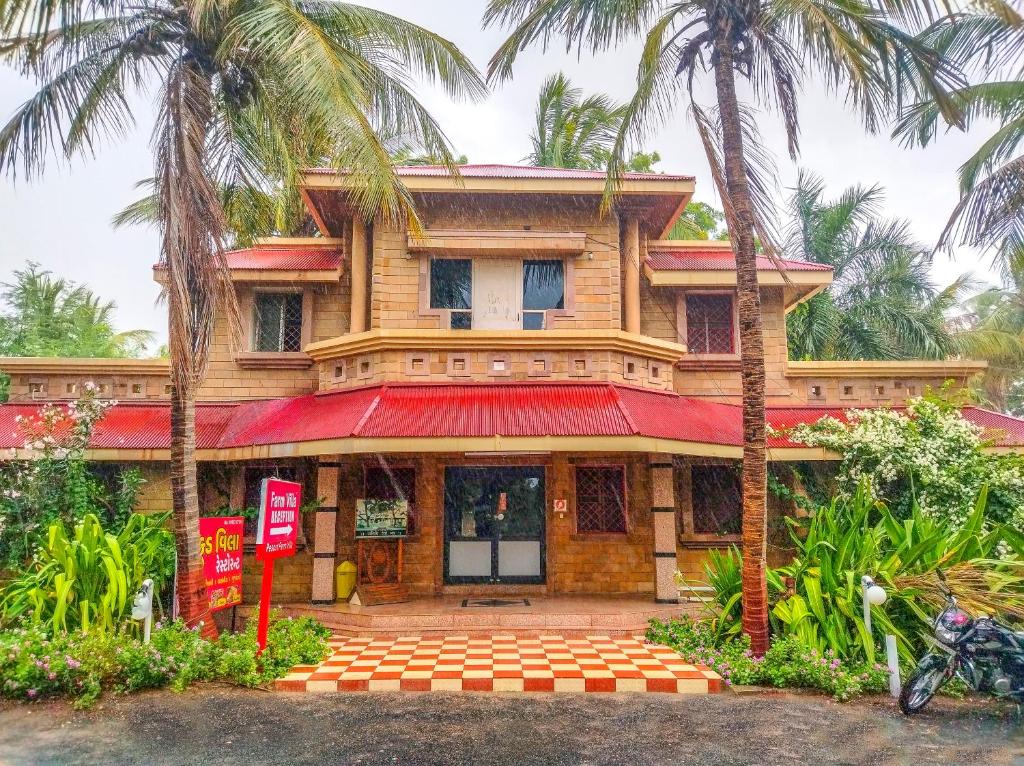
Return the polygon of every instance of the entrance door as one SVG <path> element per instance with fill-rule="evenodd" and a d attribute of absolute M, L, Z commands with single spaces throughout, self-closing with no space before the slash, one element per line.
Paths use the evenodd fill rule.
<path fill-rule="evenodd" d="M 516 329 L 521 327 L 521 316 L 522 266 L 521 261 L 508 258 L 489 258 L 484 257 L 474 259 L 473 263 L 472 328 L 477 329 L 489 330 Z"/>
<path fill-rule="evenodd" d="M 445 583 L 541 583 L 545 581 L 544 558 L 545 473 L 543 467 L 447 467 L 445 471 Z"/>

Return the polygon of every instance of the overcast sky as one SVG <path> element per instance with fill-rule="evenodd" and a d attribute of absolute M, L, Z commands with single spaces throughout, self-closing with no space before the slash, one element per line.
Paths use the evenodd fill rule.
<path fill-rule="evenodd" d="M 108 223 L 114 213 L 139 196 L 134 182 L 153 174 L 149 146 L 153 108 L 150 95 L 137 101 L 138 124 L 125 141 L 102 147 L 96 158 L 76 160 L 71 167 L 52 160 L 42 181 L 0 180 L 0 281 L 10 281 L 11 273 L 30 259 L 59 274 L 87 284 L 100 295 L 117 303 L 119 329 L 146 328 L 166 336 L 164 311 L 155 303 L 159 292 L 151 277 L 151 266 L 157 259 L 156 232 L 138 229 L 114 231 Z M 759 122 L 766 142 L 778 158 L 780 194 L 786 194 L 800 166 L 822 176 L 832 197 L 851 184 L 880 184 L 887 190 L 886 215 L 908 219 L 921 242 L 932 243 L 940 233 L 957 198 L 955 171 L 982 139 L 977 135 L 949 134 L 928 149 L 905 149 L 886 135 L 866 136 L 857 118 L 845 110 L 841 99 L 829 96 L 809 84 L 802 99 L 802 152 L 798 165 L 789 161 L 781 128 L 770 114 Z M 585 93 L 599 91 L 624 101 L 632 92 L 639 46 L 635 42 L 611 54 L 594 58 L 532 49 L 520 58 L 513 81 L 497 87 L 485 103 L 453 103 L 436 88 L 419 84 L 416 90 L 458 150 L 476 163 L 516 163 L 528 153 L 534 103 L 544 77 L 562 69 Z M 479 28 L 485 0 L 368 0 L 364 4 L 395 13 L 451 39 L 482 69 L 503 38 L 502 30 Z M 663 158 L 657 170 L 695 174 L 697 178 L 696 198 L 718 205 L 702 149 L 681 107 L 676 116 L 651 134 L 645 148 L 658 151 Z M 991 279 L 987 264 L 970 251 L 961 249 L 954 260 L 938 255 L 933 268 L 937 283 L 945 284 L 964 271 Z M 35 84 L 0 67 L 0 120 L 5 122 L 18 106 L 35 92 Z M 711 104 L 711 90 L 704 91 Z"/>

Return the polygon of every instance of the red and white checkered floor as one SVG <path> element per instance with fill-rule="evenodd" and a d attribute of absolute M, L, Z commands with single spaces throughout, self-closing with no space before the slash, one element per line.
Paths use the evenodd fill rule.
<path fill-rule="evenodd" d="M 705 667 L 688 664 L 670 648 L 645 643 L 643 637 L 615 638 L 592 636 L 585 638 L 566 638 L 556 635 L 542 635 L 533 639 L 498 635 L 481 638 L 458 636 L 430 639 L 409 637 L 386 640 L 366 638 L 338 638 L 329 642 L 333 653 L 317 666 L 295 666 L 275 687 L 283 691 L 490 691 L 513 692 L 657 692 L 703 694 L 719 692 L 722 688 L 721 676 Z"/>

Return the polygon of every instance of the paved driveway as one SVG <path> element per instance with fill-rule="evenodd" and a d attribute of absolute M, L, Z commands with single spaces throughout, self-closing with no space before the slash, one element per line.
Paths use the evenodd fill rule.
<path fill-rule="evenodd" d="M 649 694 L 586 695 L 417 694 L 310 694 L 251 691 L 209 687 L 178 695 L 168 692 L 105 699 L 99 708 L 80 714 L 58 703 L 0 707 L 0 764 L 287 764 L 454 764 L 531 766 L 535 764 L 816 764 L 1024 764 L 1024 735 L 1004 706 L 943 701 L 916 719 L 902 718 L 887 700 L 841 705 L 813 695 L 715 695 L 698 697 Z"/>

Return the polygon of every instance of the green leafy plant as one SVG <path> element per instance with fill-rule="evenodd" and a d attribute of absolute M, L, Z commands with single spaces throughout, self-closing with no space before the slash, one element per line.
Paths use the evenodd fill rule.
<path fill-rule="evenodd" d="M 694 621 L 684 618 L 665 622 L 652 620 L 647 635 L 648 640 L 674 648 L 687 662 L 709 667 L 721 676 L 727 685 L 765 685 L 783 688 L 808 688 L 820 690 L 843 702 L 865 693 L 879 692 L 886 688 L 888 675 L 884 667 L 876 664 L 850 663 L 841 660 L 830 650 L 822 652 L 804 645 L 793 636 L 776 639 L 763 657 L 753 657 L 748 636 L 724 636 L 710 620 Z"/>
<path fill-rule="evenodd" d="M 60 520 L 50 525 L 45 543 L 39 548 L 30 569 L 9 583 L 0 599 L 0 619 L 7 623 L 26 621 L 53 634 L 76 630 L 91 632 L 111 633 L 121 628 L 129 614 L 135 592 L 146 578 L 152 578 L 157 591 L 173 570 L 173 538 L 164 525 L 167 516 L 147 517 L 134 513 L 118 535 L 105 532 L 97 516 L 88 513 L 69 536 Z"/>
<path fill-rule="evenodd" d="M 28 701 L 52 697 L 69 697 L 81 708 L 90 705 L 105 691 L 125 693 L 150 688 L 170 687 L 181 691 L 196 682 L 213 681 L 259 687 L 285 674 L 293 665 L 318 663 L 326 656 L 329 630 L 311 618 L 282 618 L 274 613 L 271 618 L 267 649 L 258 660 L 256 654 L 255 625 L 238 634 L 226 634 L 216 641 L 204 640 L 198 630 L 190 630 L 179 621 L 157 626 L 148 645 L 128 633 L 71 632 L 52 635 L 38 626 L 0 632 L 0 697 Z"/>

